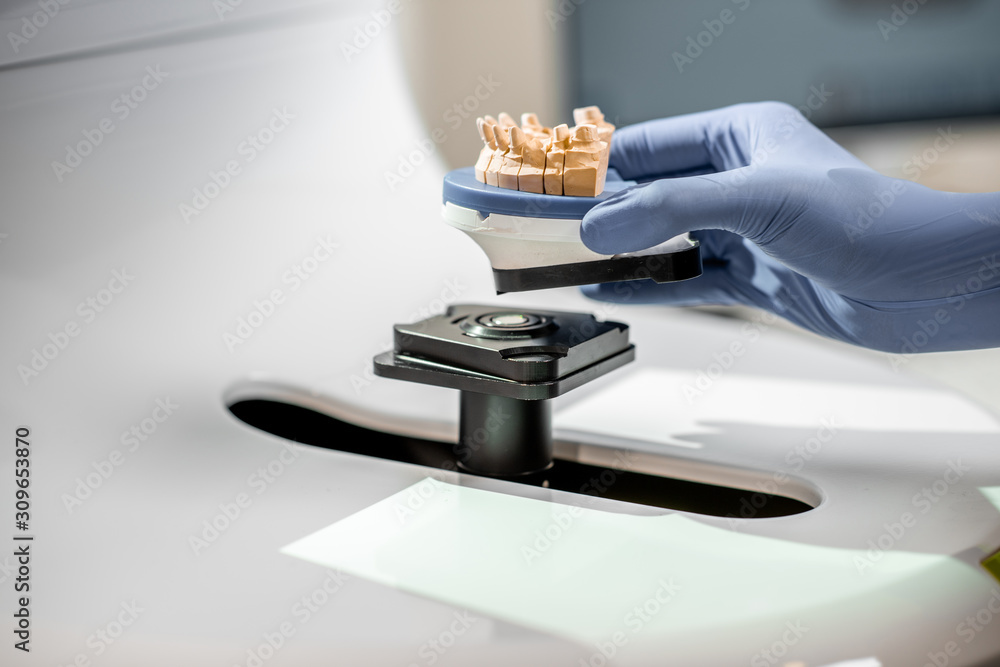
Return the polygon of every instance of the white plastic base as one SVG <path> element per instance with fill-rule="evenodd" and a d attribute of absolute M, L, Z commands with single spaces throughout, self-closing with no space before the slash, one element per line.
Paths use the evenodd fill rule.
<path fill-rule="evenodd" d="M 447 202 L 443 207 L 443 219 L 449 225 L 466 233 L 483 249 L 494 269 L 519 269 L 604 260 L 613 258 L 652 255 L 679 251 L 691 248 L 688 234 L 679 235 L 651 248 L 636 252 L 616 255 L 604 255 L 591 251 L 580 240 L 581 219 L 565 219 L 522 217 L 492 213 L 484 217 L 477 211 Z"/>

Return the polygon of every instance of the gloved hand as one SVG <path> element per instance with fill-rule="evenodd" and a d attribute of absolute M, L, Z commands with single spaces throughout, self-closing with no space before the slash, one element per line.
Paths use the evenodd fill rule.
<path fill-rule="evenodd" d="M 584 292 L 594 298 L 628 303 L 707 304 L 744 304 L 768 310 L 814 332 L 861 346 L 900 354 L 1000 346 L 1000 193 L 964 194 L 941 192 L 874 172 L 808 122 L 798 111 L 782 103 L 765 102 L 652 121 L 618 130 L 613 137 L 610 162 L 625 178 L 642 182 L 593 208 L 584 218 L 580 237 L 589 248 L 603 254 L 637 251 L 692 230 L 701 243 L 705 274 L 690 281 L 658 285 L 650 281 L 589 286 Z"/>

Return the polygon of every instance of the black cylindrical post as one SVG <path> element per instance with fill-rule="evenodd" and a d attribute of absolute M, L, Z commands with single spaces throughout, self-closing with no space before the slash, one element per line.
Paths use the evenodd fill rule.
<path fill-rule="evenodd" d="M 502 477 L 511 477 L 540 471 L 551 465 L 553 453 L 550 400 L 523 400 L 468 391 L 461 391 L 459 441 L 455 449 L 460 467 L 474 473 Z"/>

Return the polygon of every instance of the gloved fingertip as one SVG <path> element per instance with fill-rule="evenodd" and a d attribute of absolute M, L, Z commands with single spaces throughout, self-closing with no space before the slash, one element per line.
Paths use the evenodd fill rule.
<path fill-rule="evenodd" d="M 594 284 L 590 285 L 585 285 L 580 288 L 581 293 L 588 298 L 598 300 L 602 300 L 602 293 L 605 287 L 605 284 Z"/>
<path fill-rule="evenodd" d="M 581 240 L 587 248 L 594 252 L 602 254 L 614 254 L 613 250 L 607 247 L 605 230 L 601 224 L 599 218 L 593 217 L 591 218 L 585 217 L 581 225 L 580 232 Z"/>
<path fill-rule="evenodd" d="M 581 241 L 591 250 L 601 254 L 610 255 L 627 251 L 622 242 L 628 240 L 628 235 L 621 233 L 621 221 L 616 218 L 616 207 L 614 202 L 609 200 L 599 204 L 587 212 L 583 219 L 580 230 Z"/>

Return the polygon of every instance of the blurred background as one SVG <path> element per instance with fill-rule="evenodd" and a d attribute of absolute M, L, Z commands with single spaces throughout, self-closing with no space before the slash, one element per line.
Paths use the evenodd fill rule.
<path fill-rule="evenodd" d="M 1000 139 L 996 117 L 1000 112 L 1000 3 L 983 0 L 920 1 L 864 0 L 713 0 L 699 3 L 640 0 L 564 0 L 505 2 L 501 8 L 456 0 L 438 0 L 402 16 L 413 92 L 427 123 L 439 122 L 449 107 L 441 101 L 461 99 L 484 68 L 516 77 L 492 98 L 487 113 L 535 110 L 546 124 L 570 120 L 572 107 L 595 104 L 618 126 L 750 101 L 779 100 L 800 108 L 808 118 L 874 168 L 889 175 L 918 181 L 937 189 L 964 192 L 1000 190 Z M 475 133 L 468 132 L 443 148 L 452 166 L 466 164 L 479 145 Z M 923 159 L 941 127 L 962 134 L 962 141 Z M 480 32 L 460 29 L 465 25 L 506 25 L 505 29 Z"/>

